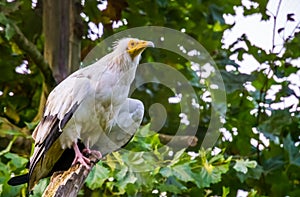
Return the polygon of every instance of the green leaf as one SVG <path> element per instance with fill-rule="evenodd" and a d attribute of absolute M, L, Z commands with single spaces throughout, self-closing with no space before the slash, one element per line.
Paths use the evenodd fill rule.
<path fill-rule="evenodd" d="M 223 185 L 222 190 L 222 197 L 224 197 L 228 196 L 228 195 L 230 192 L 230 188 L 228 187 L 224 187 Z"/>
<path fill-rule="evenodd" d="M 131 152 L 128 154 L 128 158 L 127 162 L 132 165 L 135 166 L 139 166 L 143 164 L 145 160 L 144 160 L 143 156 L 144 152 Z"/>
<path fill-rule="evenodd" d="M 221 71 L 222 76 L 225 86 L 227 95 L 228 94 L 232 93 L 238 90 L 242 91 L 246 88 L 244 88 L 244 83 L 246 82 L 250 82 L 254 80 L 256 78 L 252 75 L 242 74 L 236 74 L 229 72 L 225 71 Z"/>
<path fill-rule="evenodd" d="M 180 194 L 181 192 L 181 191 L 177 186 L 169 184 L 161 184 L 163 185 L 159 185 L 158 188 L 160 191 L 170 192 L 174 194 Z"/>
<path fill-rule="evenodd" d="M 287 77 L 291 75 L 292 74 L 296 73 L 298 70 L 299 69 L 295 66 L 287 62 L 284 62 L 284 64 L 278 67 L 275 67 L 275 72 L 274 74 L 279 78 Z"/>
<path fill-rule="evenodd" d="M 8 24 L 9 20 L 7 18 L 4 14 L 5 13 L 0 13 L 0 23 L 4 25 Z"/>
<path fill-rule="evenodd" d="M 293 37 L 289 37 L 289 40 L 286 42 L 284 44 L 285 50 L 286 48 L 285 52 L 283 56 L 283 58 L 291 58 L 296 59 L 300 56 L 300 52 L 296 50 L 299 48 L 300 44 L 300 32 L 297 32 Z"/>
<path fill-rule="evenodd" d="M 11 169 L 15 170 L 18 169 L 23 169 L 26 165 L 28 163 L 28 159 L 23 158 L 25 157 L 20 157 L 20 156 L 14 153 L 7 153 L 3 156 L 6 157 L 8 159 L 10 159 L 10 162 L 8 163 Z"/>
<path fill-rule="evenodd" d="M 11 39 L 15 34 L 15 30 L 12 25 L 8 23 L 6 26 L 5 31 L 5 36 L 7 40 L 11 40 Z"/>
<path fill-rule="evenodd" d="M 89 188 L 93 190 L 101 187 L 105 181 L 109 178 L 110 171 L 106 168 L 101 165 L 101 163 L 97 163 L 93 168 L 86 180 L 86 184 Z"/>
<path fill-rule="evenodd" d="M 115 184 L 118 186 L 119 192 L 118 194 L 123 194 L 127 191 L 126 190 L 127 185 L 131 185 L 129 187 L 137 181 L 137 177 L 135 176 L 133 172 L 128 171 L 126 175 L 120 180 Z"/>
<path fill-rule="evenodd" d="M 213 21 L 208 21 L 212 23 L 218 22 L 222 25 L 226 24 L 225 23 L 225 21 L 223 17 L 223 13 L 222 8 L 214 4 L 211 4 L 209 8 L 211 13 L 211 20 Z"/>
<path fill-rule="evenodd" d="M 170 192 L 175 194 L 179 194 L 183 192 L 183 191 L 187 189 L 187 187 L 185 186 L 177 180 L 174 176 L 171 176 L 167 178 L 167 181 L 166 181 L 162 184 L 157 187 L 160 191 Z"/>
<path fill-rule="evenodd" d="M 245 174 L 248 172 L 248 168 L 255 168 L 257 164 L 257 162 L 255 161 L 249 161 L 249 159 L 243 160 L 245 159 L 238 159 L 240 160 L 236 160 L 236 162 L 233 168 L 238 172 L 241 172 Z"/>
<path fill-rule="evenodd" d="M 181 158 L 181 156 L 185 153 L 185 149 L 181 149 L 181 150 L 176 152 L 172 160 L 171 165 L 173 165 L 179 162 Z"/>
<path fill-rule="evenodd" d="M 152 136 L 150 135 L 156 134 L 155 132 L 151 131 L 150 127 L 151 125 L 150 123 L 142 127 L 137 131 L 136 136 L 145 137 Z"/>
<path fill-rule="evenodd" d="M 43 194 L 45 190 L 49 183 L 49 178 L 44 178 L 43 180 L 42 178 L 34 188 L 33 194 L 29 196 L 32 197 L 41 197 Z"/>
<path fill-rule="evenodd" d="M 136 196 L 137 191 L 138 192 L 136 188 L 136 185 L 131 183 L 130 183 L 128 184 L 127 184 L 126 188 L 126 192 L 128 196 Z"/>
<path fill-rule="evenodd" d="M 205 168 L 201 168 L 200 173 L 195 173 L 193 174 L 194 178 L 194 181 L 193 181 L 197 186 L 199 188 L 209 187 L 212 183 L 217 183 L 221 181 L 221 175 L 227 172 L 229 167 L 229 164 L 222 165 L 216 166 L 212 166 L 212 167 L 211 171 Z"/>
<path fill-rule="evenodd" d="M 236 176 L 238 177 L 241 183 L 243 183 L 247 180 L 256 179 L 254 180 L 259 180 L 262 174 L 262 173 L 266 173 L 262 167 L 262 166 L 257 165 L 256 168 L 247 168 L 247 170 L 248 170 L 246 174 L 242 172 L 237 172 Z"/>
<path fill-rule="evenodd" d="M 282 170 L 278 170 L 271 174 L 267 174 L 269 175 L 265 177 L 267 183 L 269 184 L 270 188 L 269 187 L 270 196 L 286 196 L 291 187 L 291 185 L 290 178 L 286 172 Z"/>
<path fill-rule="evenodd" d="M 0 184 L 0 194 L 4 193 L 3 192 L 3 184 Z"/>
<path fill-rule="evenodd" d="M 195 183 L 199 189 L 200 188 L 209 187 L 209 186 L 212 182 L 212 178 L 211 174 L 206 171 L 205 168 L 201 168 L 200 174 L 195 176 L 194 179 L 195 179 Z"/>
<path fill-rule="evenodd" d="M 188 163 L 185 163 L 181 165 L 177 165 L 170 167 L 171 166 L 161 168 L 160 170 L 160 174 L 164 177 L 168 177 L 175 176 L 178 180 L 186 182 L 190 181 L 194 182 L 194 176 L 195 176 L 191 169 L 191 168 Z"/>
<path fill-rule="evenodd" d="M 160 7 L 165 8 L 166 8 L 168 4 L 168 0 L 156 0 L 157 3 Z"/>
<path fill-rule="evenodd" d="M 295 142 L 292 139 L 290 134 L 289 133 L 285 139 L 284 137 L 283 144 L 284 148 L 287 153 L 288 153 L 289 159 L 289 163 L 296 166 L 300 167 L 300 148 L 295 146 Z"/>
<path fill-rule="evenodd" d="M 286 110 L 276 110 L 272 111 L 272 115 L 265 121 L 258 126 L 259 130 L 263 132 L 264 133 L 272 133 L 278 135 L 279 135 L 284 127 L 292 123 L 292 119 L 290 115 L 289 109 L 284 109 Z"/>
<path fill-rule="evenodd" d="M 173 173 L 170 167 L 164 167 L 160 169 L 160 174 L 164 177 L 169 177 L 173 175 Z"/>
<path fill-rule="evenodd" d="M 188 163 L 186 163 L 182 165 L 177 165 L 172 168 L 173 173 L 175 177 L 176 177 L 180 180 L 186 182 L 190 181 L 194 181 L 193 175 L 193 171 L 192 173 L 191 168 Z"/>
<path fill-rule="evenodd" d="M 254 189 L 250 189 L 252 190 L 248 193 L 248 197 L 257 197 L 258 195 L 258 191 Z"/>
<path fill-rule="evenodd" d="M 123 166 L 118 173 L 117 172 L 115 176 L 118 181 L 122 180 L 126 175 L 128 171 L 128 167 L 127 166 Z"/>
<path fill-rule="evenodd" d="M 39 121 L 35 122 L 25 122 L 26 125 L 29 130 L 34 130 L 37 125 L 38 125 Z"/>
<path fill-rule="evenodd" d="M 267 173 L 273 173 L 273 172 L 278 170 L 279 169 L 283 169 L 283 168 L 285 164 L 285 162 L 282 155 L 285 154 L 282 152 L 284 151 L 282 151 L 281 155 L 275 156 L 269 159 L 267 159 L 265 160 L 263 166 L 264 168 L 264 172 Z"/>
<path fill-rule="evenodd" d="M 8 135 L 17 136 L 27 137 L 25 134 L 17 130 L 8 130 L 0 129 L 0 136 Z"/>

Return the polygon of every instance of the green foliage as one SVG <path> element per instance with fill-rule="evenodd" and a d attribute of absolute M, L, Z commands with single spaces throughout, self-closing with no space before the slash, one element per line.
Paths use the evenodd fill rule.
<path fill-rule="evenodd" d="M 213 184 L 221 181 L 221 176 L 228 171 L 231 161 L 230 157 L 226 159 L 223 154 L 213 156 L 211 150 L 200 150 L 196 153 L 192 152 L 195 156 L 191 156 L 183 149 L 174 153 L 172 148 L 164 146 L 157 139 L 157 135 L 150 130 L 148 124 L 140 129 L 132 141 L 128 144 L 129 148 L 133 143 L 135 148 L 129 150 L 122 150 L 111 155 L 107 156 L 106 160 L 99 162 L 90 174 L 86 182 L 87 187 L 94 190 L 93 195 L 101 195 L 105 196 L 116 195 L 150 195 L 156 192 L 160 193 L 164 192 L 176 194 L 189 194 L 191 190 L 196 189 L 203 192 L 203 189 L 208 187 Z M 142 140 L 140 136 L 144 136 L 147 135 L 146 139 Z M 253 166 L 247 165 L 246 168 L 253 168 Z"/>
<path fill-rule="evenodd" d="M 9 153 L 11 152 L 3 153 L 0 156 L 0 184 L 0 196 L 11 197 L 17 196 L 21 194 L 23 194 L 24 197 L 27 189 L 23 186 L 16 186 L 12 191 L 11 186 L 10 187 L 7 183 L 11 176 L 11 174 L 15 173 L 20 174 L 24 173 L 24 169 L 28 161 L 29 160 L 14 153 Z"/>
<path fill-rule="evenodd" d="M 92 170 L 89 175 L 89 176 L 86 181 L 87 185 L 90 189 L 94 190 L 101 187 L 109 175 L 109 170 L 106 168 L 100 165 L 96 165 Z"/>
<path fill-rule="evenodd" d="M 30 197 L 38 197 L 42 196 L 43 193 L 45 189 L 48 185 L 49 183 L 49 179 L 47 178 L 40 180 L 38 184 L 36 185 L 34 189 L 33 194 L 30 195 Z"/>
<path fill-rule="evenodd" d="M 240 160 L 236 160 L 236 162 L 233 168 L 238 172 L 241 172 L 245 174 L 248 172 L 248 168 L 255 168 L 257 166 L 257 162 L 255 161 L 249 161 L 248 159 L 244 160 L 242 159 L 238 159 Z"/>

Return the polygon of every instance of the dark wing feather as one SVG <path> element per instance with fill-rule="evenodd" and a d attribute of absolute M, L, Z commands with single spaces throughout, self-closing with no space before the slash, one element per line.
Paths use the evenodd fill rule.
<path fill-rule="evenodd" d="M 43 118 L 31 136 L 35 139 L 35 147 L 33 155 L 30 160 L 29 171 L 29 175 L 23 175 L 16 177 L 14 177 L 8 182 L 12 185 L 21 184 L 27 182 L 29 183 L 28 187 L 30 191 L 40 179 L 48 176 L 56 170 L 62 170 L 66 168 L 70 165 L 70 156 L 63 158 L 66 154 L 70 155 L 70 150 L 66 150 L 62 149 L 60 142 L 58 139 L 62 133 L 63 129 L 76 111 L 83 100 L 88 96 L 93 95 L 93 90 L 90 79 L 86 73 L 87 69 L 81 69 L 71 75 L 59 84 L 49 95 L 46 105 Z M 58 166 L 63 163 L 62 167 Z"/>
<path fill-rule="evenodd" d="M 9 185 L 16 186 L 22 184 L 27 183 L 29 179 L 29 175 L 28 173 L 26 174 L 14 177 L 11 178 L 8 182 Z"/>
<path fill-rule="evenodd" d="M 44 177 L 50 176 L 53 172 L 61 170 L 66 170 L 70 167 L 75 155 L 73 149 L 69 149 L 63 150 L 58 147 L 57 144 L 54 147 L 53 145 L 57 140 L 61 134 L 59 130 L 58 124 L 61 123 L 61 127 L 63 128 L 71 118 L 74 112 L 78 107 L 80 105 L 74 105 L 71 109 L 66 115 L 61 122 L 56 116 L 48 116 L 44 117 L 36 129 L 46 124 L 50 125 L 50 130 L 49 134 L 42 143 L 36 144 L 34 157 L 32 157 L 28 167 L 29 167 L 29 173 L 23 175 L 12 177 L 8 182 L 8 184 L 14 186 L 22 184 L 29 182 L 29 189 L 31 190 L 36 181 Z M 44 167 L 44 170 L 40 170 L 43 166 L 43 162 L 44 158 L 48 158 L 49 156 L 53 157 L 54 150 L 58 163 L 53 163 L 53 168 L 49 169 Z M 37 165 L 40 165 L 40 167 L 36 168 Z M 63 156 L 58 156 L 61 154 Z"/>
<path fill-rule="evenodd" d="M 40 123 L 37 128 L 47 125 L 49 129 L 49 134 L 45 137 L 44 141 L 35 145 L 35 149 L 34 154 L 30 160 L 29 173 L 29 189 L 31 190 L 37 181 L 41 179 L 50 175 L 53 167 L 60 158 L 62 154 L 66 151 L 62 149 L 60 145 L 59 140 L 57 140 L 62 133 L 59 128 L 63 128 L 68 122 L 71 118 L 74 112 L 75 112 L 79 105 L 75 104 L 71 109 L 65 116 L 61 121 L 58 117 L 51 115 L 44 117 Z"/>

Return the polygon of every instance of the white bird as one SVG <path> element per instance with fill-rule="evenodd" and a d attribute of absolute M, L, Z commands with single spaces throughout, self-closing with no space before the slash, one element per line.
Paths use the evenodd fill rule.
<path fill-rule="evenodd" d="M 35 141 L 34 153 L 30 159 L 29 170 L 29 174 L 13 177 L 8 183 L 12 185 L 18 185 L 27 182 L 30 191 L 41 178 L 51 175 L 55 171 L 68 169 L 73 164 L 80 163 L 88 168 L 90 163 L 89 159 L 83 155 L 98 151 L 98 157 L 109 153 L 118 149 L 126 144 L 134 134 L 141 122 L 143 116 L 144 108 L 142 102 L 138 100 L 128 98 L 130 86 L 134 79 L 136 70 L 143 50 L 148 47 L 154 47 L 153 43 L 149 41 L 145 41 L 132 38 L 123 38 L 115 45 L 114 50 L 93 64 L 77 71 L 72 74 L 64 80 L 50 93 L 46 103 L 43 118 L 33 132 L 33 137 Z"/>

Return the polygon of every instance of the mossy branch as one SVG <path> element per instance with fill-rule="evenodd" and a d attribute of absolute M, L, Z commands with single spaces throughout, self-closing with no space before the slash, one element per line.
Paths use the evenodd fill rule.
<path fill-rule="evenodd" d="M 48 93 L 56 84 L 54 77 L 53 77 L 51 69 L 49 65 L 45 60 L 43 56 L 34 44 L 30 41 L 27 38 L 22 32 L 16 24 L 12 23 L 10 25 L 12 26 L 15 31 L 14 35 L 12 39 L 18 46 L 21 49 L 29 55 L 32 60 L 40 70 L 43 76 L 46 86 Z"/>

